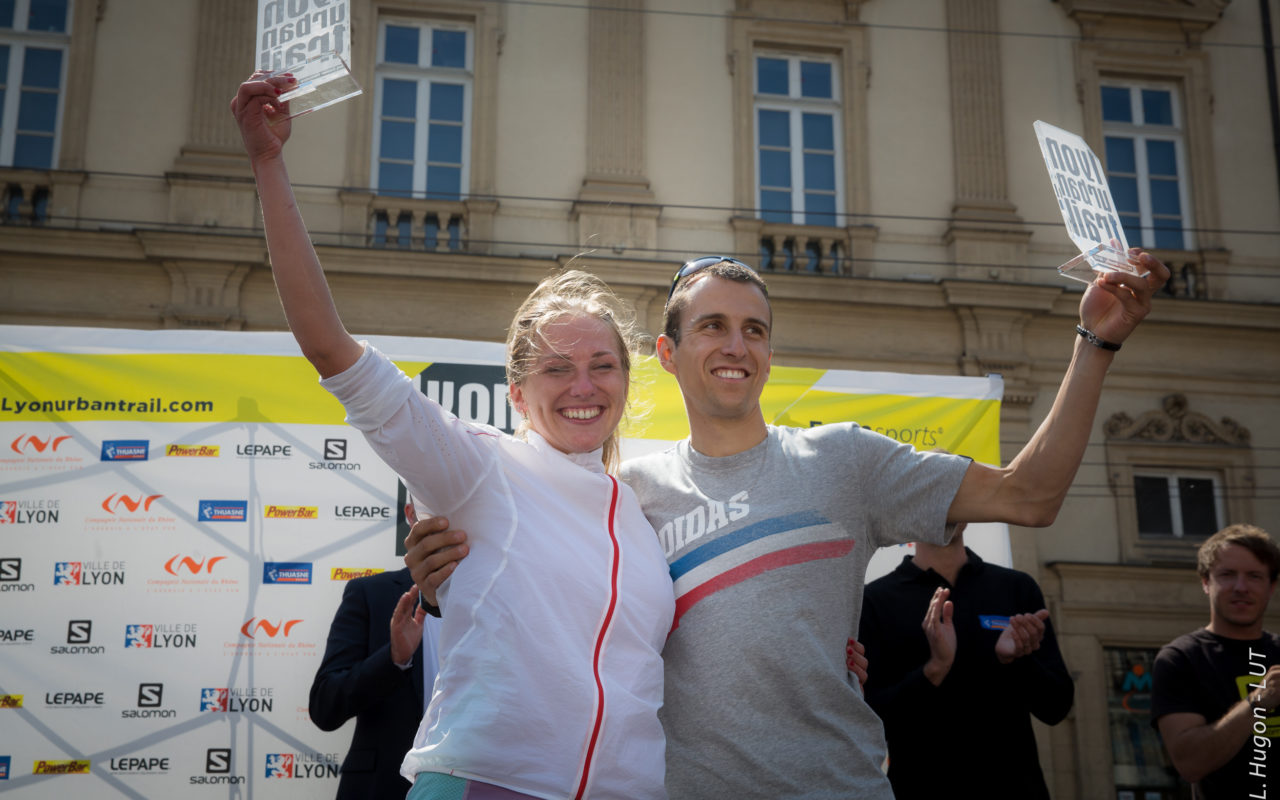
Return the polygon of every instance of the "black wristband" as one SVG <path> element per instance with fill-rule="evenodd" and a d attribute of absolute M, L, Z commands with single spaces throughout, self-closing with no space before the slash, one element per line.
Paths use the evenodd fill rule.
<path fill-rule="evenodd" d="M 1077 333 L 1093 346 L 1109 351 L 1115 352 L 1121 350 L 1121 345 L 1116 343 L 1110 342 L 1100 338 L 1093 332 L 1077 324 L 1075 329 Z"/>

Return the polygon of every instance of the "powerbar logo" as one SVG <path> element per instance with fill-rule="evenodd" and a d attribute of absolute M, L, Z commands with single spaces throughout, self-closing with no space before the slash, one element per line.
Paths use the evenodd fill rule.
<path fill-rule="evenodd" d="M 264 510 L 264 518 L 271 519 L 318 519 L 318 507 L 300 506 L 287 506 L 267 505 Z"/>
<path fill-rule="evenodd" d="M 201 690 L 200 713 L 269 712 L 273 710 L 273 690 L 269 688 L 235 689 L 222 688 L 205 688 Z"/>
<path fill-rule="evenodd" d="M 219 457 L 220 451 L 220 446 L 214 445 L 200 445 L 170 444 L 166 446 L 165 457 Z"/>
<path fill-rule="evenodd" d="M 331 569 L 331 580 L 336 581 L 349 581 L 357 578 L 366 577 L 384 572 L 382 568 L 348 568 L 336 567 Z"/>
<path fill-rule="evenodd" d="M 312 580 L 312 564 L 308 562 L 265 562 L 263 572 L 263 584 L 310 584 Z"/>
<path fill-rule="evenodd" d="M 335 778 L 339 777 L 339 760 L 336 754 L 267 753 L 265 757 L 265 778 L 270 779 Z"/>
<path fill-rule="evenodd" d="M 247 501 L 223 500 L 200 500 L 198 510 L 198 520 L 205 522 L 247 522 Z"/>
<path fill-rule="evenodd" d="M 0 709 L 16 709 L 23 708 L 24 695 L 18 694 L 5 694 L 0 696 Z"/>
<path fill-rule="evenodd" d="M 86 760 L 61 760 L 51 761 L 41 760 L 33 762 L 33 774 L 89 774 L 91 762 Z"/>
<path fill-rule="evenodd" d="M 100 461 L 128 461 L 147 460 L 149 453 L 149 440 L 105 440 L 102 445 Z"/>

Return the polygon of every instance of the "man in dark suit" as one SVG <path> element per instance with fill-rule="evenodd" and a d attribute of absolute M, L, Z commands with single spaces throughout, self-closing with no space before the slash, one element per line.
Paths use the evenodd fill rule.
<path fill-rule="evenodd" d="M 424 709 L 425 681 L 433 682 L 436 666 L 435 642 L 439 619 L 425 619 L 408 568 L 354 579 L 346 586 L 328 635 L 324 657 L 311 686 L 309 708 L 311 719 L 324 731 L 336 730 L 352 717 L 357 719 L 350 750 L 342 763 L 337 799 L 404 798 L 411 784 L 398 773 L 403 757 L 411 747 Z"/>

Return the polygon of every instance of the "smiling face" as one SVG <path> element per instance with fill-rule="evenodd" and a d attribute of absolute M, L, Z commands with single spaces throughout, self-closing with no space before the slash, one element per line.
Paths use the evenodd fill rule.
<path fill-rule="evenodd" d="M 1222 548 L 1208 574 L 1202 578 L 1202 586 L 1209 598 L 1211 619 L 1209 628 L 1212 632 L 1232 638 L 1251 639 L 1261 635 L 1263 617 L 1275 588 L 1266 565 L 1244 546 L 1230 544 Z"/>
<path fill-rule="evenodd" d="M 566 453 L 590 452 L 602 446 L 617 426 L 625 409 L 629 378 L 623 366 L 618 338 L 613 329 L 604 322 L 592 316 L 574 315 L 554 319 L 542 327 L 538 350 L 526 377 L 510 389 L 512 404 L 529 422 L 531 427 L 556 449 Z"/>
<path fill-rule="evenodd" d="M 723 423 L 746 422 L 763 424 L 759 401 L 770 370 L 771 351 L 770 340 L 771 312 L 764 295 L 752 284 L 711 276 L 699 280 L 687 290 L 687 304 L 681 313 L 679 345 L 665 335 L 658 342 L 658 356 L 664 368 L 676 376 L 684 398 L 691 425 L 696 430 L 701 422 Z"/>

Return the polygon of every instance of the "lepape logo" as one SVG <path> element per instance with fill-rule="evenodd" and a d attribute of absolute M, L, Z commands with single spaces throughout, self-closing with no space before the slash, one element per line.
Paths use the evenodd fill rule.
<path fill-rule="evenodd" d="M 43 438 L 32 435 L 23 434 L 14 439 L 11 443 L 10 448 L 13 452 L 21 454 L 33 453 L 42 454 L 47 451 L 51 453 L 56 452 L 63 442 L 73 438 L 71 435 L 53 436 Z"/>
<path fill-rule="evenodd" d="M 168 772 L 170 759 L 166 757 L 142 757 L 130 756 L 109 759 L 108 772 L 119 774 L 164 774 Z"/>
<path fill-rule="evenodd" d="M 267 638 L 288 637 L 295 626 L 301 623 L 303 619 L 294 619 L 276 622 L 274 623 L 265 619 L 252 617 L 241 626 L 240 633 L 250 639 L 255 639 L 260 634 L 265 634 Z"/>
<path fill-rule="evenodd" d="M 199 575 L 202 571 L 206 574 L 211 574 L 215 565 L 222 560 L 226 560 L 226 556 L 214 556 L 207 559 L 198 559 L 179 554 L 173 556 L 165 563 L 164 568 L 167 573 L 177 576 L 183 570 L 193 575 Z"/>
<path fill-rule="evenodd" d="M 292 454 L 292 446 L 286 445 L 246 444 L 248 445 L 237 445 L 235 450 L 237 457 L 248 458 L 289 458 Z"/>
<path fill-rule="evenodd" d="M 163 496 L 159 494 L 147 496 L 139 495 L 135 497 L 121 493 L 113 493 L 103 500 L 101 506 L 103 510 L 110 514 L 120 513 L 122 508 L 126 513 L 135 513 L 141 508 L 143 512 L 149 511 L 152 504 Z"/>

